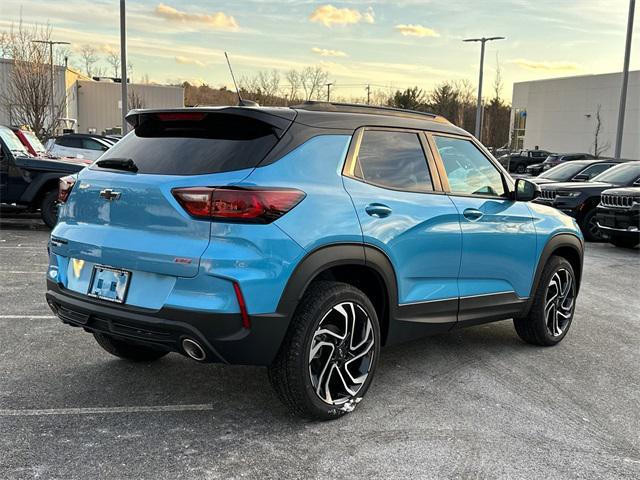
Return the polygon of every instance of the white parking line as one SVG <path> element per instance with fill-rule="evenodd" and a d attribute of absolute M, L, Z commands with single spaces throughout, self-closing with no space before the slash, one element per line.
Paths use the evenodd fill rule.
<path fill-rule="evenodd" d="M 35 274 L 42 275 L 46 274 L 46 271 L 14 271 L 4 270 L 0 270 L 0 275 L 1 273 L 18 274 Z"/>
<path fill-rule="evenodd" d="M 145 406 L 101 407 L 77 408 L 41 409 L 0 409 L 0 417 L 15 416 L 34 416 L 57 415 L 78 415 L 101 414 L 128 413 L 167 412 L 196 411 L 209 411 L 214 409 L 213 405 L 209 404 L 186 404 L 183 405 Z"/>
<path fill-rule="evenodd" d="M 54 315 L 0 315 L 0 319 L 45 319 L 56 318 Z"/>

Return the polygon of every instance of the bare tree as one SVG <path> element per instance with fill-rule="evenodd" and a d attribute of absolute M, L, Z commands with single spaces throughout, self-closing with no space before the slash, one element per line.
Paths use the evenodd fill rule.
<path fill-rule="evenodd" d="M 88 44 L 86 44 L 81 47 L 80 54 L 84 69 L 85 72 L 88 77 L 92 77 L 95 72 L 94 67 L 98 59 L 95 47 Z"/>
<path fill-rule="evenodd" d="M 276 69 L 270 70 L 272 71 L 259 72 L 258 76 L 259 86 L 262 94 L 267 97 L 274 97 L 278 94 L 280 82 L 280 73 Z"/>
<path fill-rule="evenodd" d="M 11 38 L 8 32 L 0 32 L 0 58 L 11 58 Z"/>
<path fill-rule="evenodd" d="M 58 95 L 52 92 L 50 80 L 50 70 L 48 46 L 41 43 L 34 43 L 33 40 L 46 41 L 51 40 L 51 30 L 49 26 L 36 25 L 32 27 L 27 27 L 20 21 L 17 27 L 12 26 L 8 35 L 9 57 L 13 59 L 13 67 L 10 72 L 1 99 L 6 106 L 14 123 L 29 125 L 39 138 L 45 138 L 54 134 L 64 110 L 66 99 L 64 84 L 58 91 Z M 53 102 L 53 116 L 50 110 Z"/>
<path fill-rule="evenodd" d="M 137 92 L 134 88 L 130 88 L 128 95 L 128 109 L 141 109 L 146 107 L 146 103 L 143 97 L 137 93 Z"/>
<path fill-rule="evenodd" d="M 598 103 L 596 113 L 596 126 L 594 131 L 593 154 L 596 158 L 600 158 L 601 155 L 610 149 L 611 145 L 610 141 L 602 143 L 601 139 L 601 135 L 603 122 L 601 118 L 601 104 Z"/>
<path fill-rule="evenodd" d="M 113 77 L 115 78 L 119 77 L 120 71 L 120 54 L 116 49 L 112 49 L 107 52 L 106 58 L 107 62 L 113 70 Z"/>
<path fill-rule="evenodd" d="M 301 84 L 301 76 L 299 72 L 294 69 L 290 69 L 285 75 L 285 80 L 289 83 L 288 93 L 284 94 L 287 95 L 290 103 L 294 103 L 298 101 Z"/>
<path fill-rule="evenodd" d="M 310 100 L 318 97 L 322 86 L 326 84 L 328 79 L 328 73 L 319 66 L 310 67 L 310 66 L 303 69 L 300 74 L 302 88 L 304 92 L 306 100 Z"/>

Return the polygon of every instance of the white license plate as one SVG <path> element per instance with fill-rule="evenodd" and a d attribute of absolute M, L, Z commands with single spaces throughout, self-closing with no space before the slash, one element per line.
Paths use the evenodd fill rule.
<path fill-rule="evenodd" d="M 93 269 L 92 275 L 87 294 L 92 297 L 98 298 L 117 303 L 122 303 L 125 301 L 131 275 L 131 272 L 119 269 L 104 266 L 96 265 Z"/>

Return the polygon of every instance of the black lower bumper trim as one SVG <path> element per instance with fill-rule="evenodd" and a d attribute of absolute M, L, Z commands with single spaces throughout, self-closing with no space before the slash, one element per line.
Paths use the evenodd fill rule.
<path fill-rule="evenodd" d="M 136 343 L 146 344 L 183 354 L 182 340 L 189 337 L 195 340 L 205 349 L 207 362 L 220 362 L 234 364 L 269 365 L 275 357 L 288 326 L 288 318 L 277 314 L 251 316 L 251 329 L 243 328 L 240 314 L 206 313 L 196 311 L 164 308 L 156 311 L 123 305 L 114 305 L 69 291 L 48 280 L 47 301 L 54 312 L 64 323 L 84 329 L 89 332 L 98 332 L 118 337 Z"/>

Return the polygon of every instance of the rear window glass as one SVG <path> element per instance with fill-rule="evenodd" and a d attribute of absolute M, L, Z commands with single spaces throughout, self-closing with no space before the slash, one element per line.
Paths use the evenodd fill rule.
<path fill-rule="evenodd" d="M 206 115 L 200 120 L 177 120 L 161 121 L 156 118 L 148 119 L 108 150 L 100 159 L 132 159 L 137 167 L 139 173 L 177 175 L 192 175 L 223 172 L 256 167 L 279 140 L 271 125 L 260 121 L 237 115 L 216 113 Z"/>

